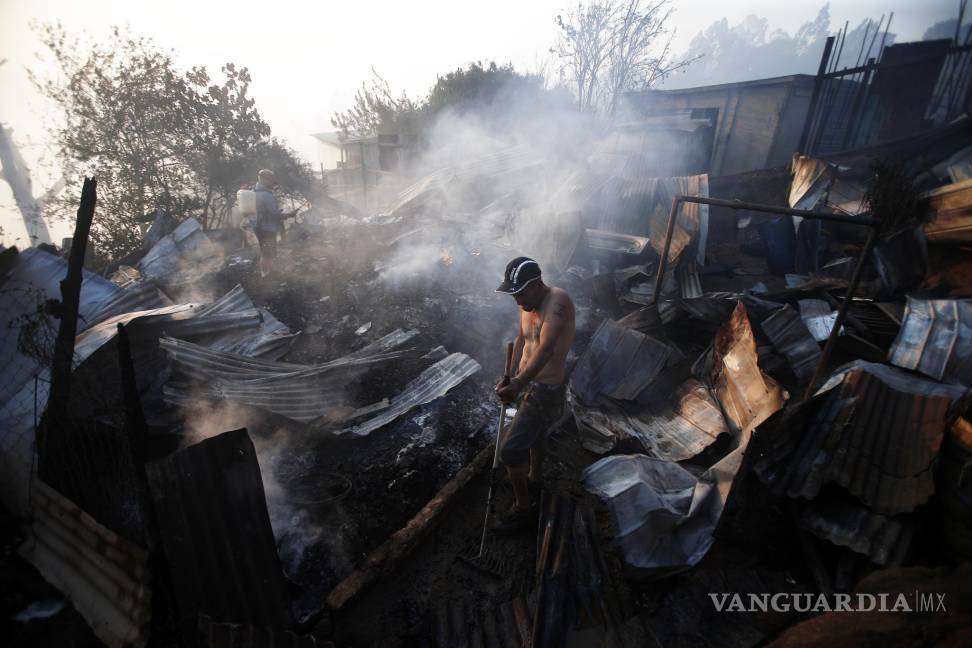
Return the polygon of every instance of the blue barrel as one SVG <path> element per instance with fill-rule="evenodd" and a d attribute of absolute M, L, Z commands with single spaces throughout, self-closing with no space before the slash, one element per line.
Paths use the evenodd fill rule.
<path fill-rule="evenodd" d="M 794 272 L 796 253 L 796 237 L 792 217 L 787 215 L 778 217 L 772 220 L 759 224 L 757 228 L 760 237 L 766 245 L 767 250 L 766 259 L 771 273 L 781 275 Z"/>

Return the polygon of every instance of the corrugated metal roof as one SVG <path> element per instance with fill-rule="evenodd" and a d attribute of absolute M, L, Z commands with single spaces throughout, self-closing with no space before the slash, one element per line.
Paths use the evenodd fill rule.
<path fill-rule="evenodd" d="M 816 536 L 869 557 L 875 563 L 884 566 L 901 564 L 910 545 L 914 530 L 913 521 L 904 516 L 890 517 L 880 515 L 857 503 L 844 499 L 825 503 L 814 501 L 800 515 L 800 525 Z"/>
<path fill-rule="evenodd" d="M 617 439 L 634 438 L 639 440 L 651 456 L 668 461 L 682 461 L 696 456 L 715 441 L 720 434 L 729 432 L 718 404 L 705 387 L 698 380 L 690 379 L 679 388 L 669 408 L 658 416 L 645 413 L 637 415 L 626 412 L 622 406 L 603 404 L 596 408 L 588 408 L 573 401 L 573 411 L 578 425 L 592 429 L 596 434 Z"/>
<path fill-rule="evenodd" d="M 334 423 L 341 423 L 340 416 L 335 420 L 328 418 L 341 412 L 346 414 L 355 409 L 346 388 L 350 377 L 367 366 L 401 357 L 409 351 L 391 351 L 415 335 L 417 331 L 403 331 L 399 329 L 359 351 L 321 365 L 299 365 L 246 357 L 238 354 L 214 351 L 198 345 L 168 337 L 161 338 L 160 345 L 172 361 L 175 374 L 164 390 L 165 398 L 174 404 L 201 399 L 217 401 L 229 400 L 268 410 L 297 421 L 307 423 L 323 417 Z"/>
<path fill-rule="evenodd" d="M 676 352 L 674 348 L 651 337 L 610 320 L 605 320 L 596 331 L 588 347 L 573 370 L 570 381 L 571 387 L 583 404 L 594 405 L 600 395 L 620 399 L 630 400 L 636 398 L 657 376 Z"/>
<path fill-rule="evenodd" d="M 889 362 L 900 367 L 917 371 L 936 379 L 958 382 L 972 386 L 972 300 L 922 300 L 909 297 L 900 330 L 888 354 Z"/>
<path fill-rule="evenodd" d="M 794 374 L 802 384 L 809 381 L 821 356 L 821 350 L 818 344 L 799 315 L 789 305 L 785 305 L 760 322 L 760 326 L 763 331 L 770 339 L 776 349 L 786 357 Z"/>
<path fill-rule="evenodd" d="M 268 514 L 263 483 L 255 449 L 245 429 L 223 433 L 183 449 L 165 458 L 146 465 L 176 605 L 181 619 L 195 619 L 202 613 L 215 620 L 284 629 L 289 623 L 289 599 Z"/>
<path fill-rule="evenodd" d="M 879 514 L 894 515 L 910 511 L 927 500 L 934 490 L 933 462 L 938 453 L 946 424 L 966 406 L 970 394 L 968 389 L 937 383 L 904 373 L 886 365 L 857 361 L 835 374 L 819 392 L 820 403 L 807 430 L 791 429 L 774 444 L 758 462 L 756 468 L 763 480 L 792 497 L 815 498 L 824 484 L 831 482 L 840 485 Z"/>

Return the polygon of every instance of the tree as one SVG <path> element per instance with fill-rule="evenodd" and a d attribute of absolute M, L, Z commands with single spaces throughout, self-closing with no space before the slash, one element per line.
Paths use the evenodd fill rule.
<path fill-rule="evenodd" d="M 372 135 L 387 131 L 398 132 L 402 131 L 411 132 L 420 111 L 420 107 L 403 92 L 400 98 L 395 99 L 388 83 L 372 68 L 373 77 L 370 82 L 364 82 L 356 94 L 353 106 L 345 112 L 336 112 L 331 119 L 332 125 L 339 130 L 343 138 Z"/>
<path fill-rule="evenodd" d="M 594 0 L 587 4 L 580 4 L 564 15 L 558 15 L 555 20 L 559 30 L 558 39 L 552 51 L 561 61 L 561 75 L 575 91 L 578 108 L 584 112 L 601 113 L 614 116 L 624 92 L 646 89 L 657 84 L 674 72 L 691 64 L 694 59 L 674 60 L 671 55 L 671 43 L 675 33 L 667 27 L 672 11 L 669 0 L 646 2 L 642 0 Z"/>
<path fill-rule="evenodd" d="M 88 44 L 66 33 L 60 25 L 41 26 L 40 38 L 51 54 L 60 74 L 54 78 L 34 79 L 39 88 L 63 108 L 64 121 L 55 133 L 68 176 L 82 172 L 99 177 L 99 206 L 91 237 L 101 257 L 116 258 L 136 248 L 140 241 L 142 216 L 161 207 L 180 220 L 193 215 L 207 228 L 220 223 L 240 184 L 256 177 L 251 167 L 270 166 L 255 156 L 261 151 L 272 153 L 297 169 L 301 165 L 290 152 L 269 138 L 270 131 L 248 94 L 250 79 L 247 69 L 225 64 L 220 81 L 211 79 L 205 68 L 178 69 L 170 57 L 151 42 L 115 28 L 106 42 Z M 60 213 L 70 214 L 73 207 L 69 202 L 54 206 Z"/>
<path fill-rule="evenodd" d="M 348 111 L 335 113 L 331 122 L 346 137 L 351 135 L 364 136 L 382 133 L 417 133 L 425 129 L 446 110 L 467 114 L 473 113 L 488 122 L 497 122 L 511 117 L 510 106 L 529 104 L 541 111 L 544 107 L 565 103 L 563 92 L 546 89 L 543 77 L 538 74 L 524 74 L 517 72 L 511 64 L 499 65 L 494 61 L 485 63 L 477 61 L 439 76 L 425 99 L 418 101 L 410 99 L 403 93 L 399 99 L 395 99 L 386 81 L 375 72 L 370 85 L 364 83 L 356 95 L 354 105 Z"/>

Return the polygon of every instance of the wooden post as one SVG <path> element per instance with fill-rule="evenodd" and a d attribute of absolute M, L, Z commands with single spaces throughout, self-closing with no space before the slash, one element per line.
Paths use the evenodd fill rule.
<path fill-rule="evenodd" d="M 96 179 L 92 177 L 84 181 L 68 265 L 67 275 L 60 283 L 61 298 L 60 321 L 51 367 L 51 377 L 46 419 L 38 435 L 38 452 L 42 454 L 48 439 L 48 431 L 64 425 L 67 419 L 67 409 L 70 396 L 70 378 L 75 345 L 84 259 L 96 202 Z"/>

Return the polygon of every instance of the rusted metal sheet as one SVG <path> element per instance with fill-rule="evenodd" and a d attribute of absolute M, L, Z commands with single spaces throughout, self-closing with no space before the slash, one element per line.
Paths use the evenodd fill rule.
<path fill-rule="evenodd" d="M 821 354 L 820 347 L 801 318 L 788 304 L 774 312 L 760 323 L 761 328 L 771 340 L 775 348 L 786 357 L 793 372 L 801 384 L 806 383 L 811 377 Z"/>
<path fill-rule="evenodd" d="M 31 497 L 33 518 L 30 537 L 19 550 L 21 556 L 36 566 L 45 578 L 67 596 L 101 641 L 112 647 L 132 646 L 138 647 L 147 645 L 152 612 L 151 590 L 147 551 L 106 528 L 68 499 L 39 479 L 34 479 Z"/>
<path fill-rule="evenodd" d="M 927 192 L 924 196 L 928 199 L 930 209 L 933 215 L 930 221 L 924 225 L 925 236 L 930 242 L 965 245 L 972 243 L 972 178 Z"/>
<path fill-rule="evenodd" d="M 209 438 L 146 466 L 175 597 L 181 619 L 194 621 L 201 613 L 221 622 L 241 623 L 283 630 L 289 623 L 287 591 L 268 515 L 262 478 L 254 447 L 245 428 Z"/>
<path fill-rule="evenodd" d="M 789 191 L 788 200 L 789 207 L 799 209 L 814 209 L 825 198 L 835 176 L 834 168 L 829 164 L 819 159 L 795 154 L 791 163 L 792 180 Z"/>
<path fill-rule="evenodd" d="M 719 329 L 714 342 L 714 357 L 710 381 L 727 417 L 731 428 L 736 432 L 753 429 L 782 407 L 788 395 L 773 379 L 759 369 L 755 339 L 745 306 L 738 302 L 729 320 Z"/>
<path fill-rule="evenodd" d="M 682 461 L 696 456 L 715 441 L 720 434 L 729 432 L 718 404 L 705 387 L 698 380 L 690 379 L 678 389 L 671 407 L 660 415 L 643 414 L 635 415 L 628 413 L 621 407 L 608 404 L 593 409 L 574 403 L 573 409 L 578 425 L 608 439 L 634 438 L 639 440 L 651 456 L 668 461 Z"/>
<path fill-rule="evenodd" d="M 913 521 L 904 516 L 889 517 L 875 513 L 867 508 L 849 500 L 840 500 L 826 503 L 814 501 L 800 515 L 800 525 L 816 536 L 864 555 L 879 565 L 892 566 L 901 564 L 910 545 L 914 532 Z"/>
<path fill-rule="evenodd" d="M 604 320 L 596 332 L 588 348 L 580 359 L 571 376 L 571 387 L 581 401 L 590 405 L 595 403 L 600 394 L 611 398 L 631 400 L 637 397 L 659 374 L 676 352 L 674 348 L 658 340 L 610 320 Z"/>
<path fill-rule="evenodd" d="M 899 333 L 889 352 L 888 359 L 894 365 L 920 372 L 937 380 L 944 380 L 972 386 L 972 300 L 922 300 L 909 297 Z"/>
<path fill-rule="evenodd" d="M 763 480 L 791 497 L 816 498 L 824 484 L 835 482 L 879 514 L 892 515 L 909 512 L 926 501 L 934 490 L 933 464 L 942 442 L 945 427 L 967 404 L 970 394 L 966 388 L 937 383 L 904 373 L 886 365 L 857 361 L 835 374 L 818 393 L 819 405 L 807 430 L 791 429 L 767 450 L 755 467 Z"/>

